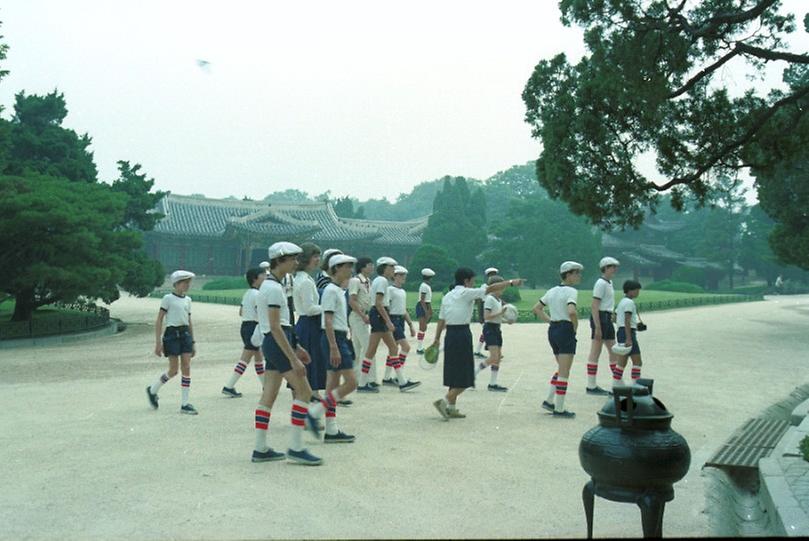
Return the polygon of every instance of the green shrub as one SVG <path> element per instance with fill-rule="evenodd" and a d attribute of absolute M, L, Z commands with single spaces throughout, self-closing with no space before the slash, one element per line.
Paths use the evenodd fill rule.
<path fill-rule="evenodd" d="M 218 290 L 241 289 L 247 289 L 246 279 L 240 276 L 238 277 L 225 277 L 209 281 L 203 285 L 202 290 Z"/>
<path fill-rule="evenodd" d="M 507 303 L 516 303 L 521 301 L 521 295 L 519 289 L 516 287 L 512 286 L 505 289 L 502 294 L 502 300 Z"/>
<path fill-rule="evenodd" d="M 699 285 L 700 287 L 707 283 L 706 273 L 704 268 L 700 268 L 685 266 L 679 266 L 672 273 L 670 281 L 675 282 L 682 282 Z"/>
<path fill-rule="evenodd" d="M 685 282 L 680 282 L 672 280 L 664 280 L 644 286 L 645 289 L 659 291 L 685 292 L 688 293 L 703 293 L 705 289 L 700 286 L 693 283 Z"/>
<path fill-rule="evenodd" d="M 805 436 L 799 443 L 799 449 L 805 461 L 809 461 L 809 436 Z"/>

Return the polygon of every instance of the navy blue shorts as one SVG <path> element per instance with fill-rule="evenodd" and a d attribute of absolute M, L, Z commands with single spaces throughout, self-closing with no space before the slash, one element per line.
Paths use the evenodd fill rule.
<path fill-rule="evenodd" d="M 376 306 L 372 306 L 369 312 L 369 317 L 371 329 L 371 333 L 384 332 L 388 332 L 388 329 L 384 319 L 379 313 Z"/>
<path fill-rule="evenodd" d="M 329 371 L 351 370 L 354 366 L 354 356 L 353 349 L 349 340 L 346 332 L 339 331 L 335 330 L 335 336 L 338 348 L 341 358 L 340 364 L 336 367 L 331 364 L 330 357 L 330 348 L 327 335 L 325 331 L 321 334 L 321 352 L 323 357 L 326 361 L 326 366 Z"/>
<path fill-rule="evenodd" d="M 627 355 L 633 355 L 641 353 L 637 339 L 636 329 L 631 329 L 632 347 L 631 352 Z M 617 332 L 617 341 L 624 344 L 626 337 L 625 327 L 620 327 Z"/>
<path fill-rule="evenodd" d="M 422 306 L 422 302 L 418 302 L 415 309 L 416 317 L 419 319 L 426 316 L 427 315 L 425 311 Z M 429 308 L 431 303 L 426 303 Z"/>
<path fill-rule="evenodd" d="M 492 346 L 502 347 L 503 342 L 501 328 L 500 324 L 486 322 L 483 327 L 483 335 L 485 343 L 487 349 Z"/>
<path fill-rule="evenodd" d="M 405 322 L 404 316 L 398 315 L 390 315 L 391 319 L 394 326 L 393 336 L 396 341 L 406 339 L 406 335 L 404 330 L 404 326 Z"/>
<path fill-rule="evenodd" d="M 292 366 L 290 361 L 273 337 L 271 333 L 266 333 L 262 345 L 262 351 L 265 358 L 265 369 L 277 371 L 283 374 L 291 370 Z M 293 335 L 291 327 L 283 327 L 284 332 L 288 341 L 292 344 L 292 339 Z"/>
<path fill-rule="evenodd" d="M 186 353 L 190 354 L 193 350 L 193 340 L 190 331 L 188 327 L 167 327 L 162 338 L 163 348 L 165 357 L 175 356 L 179 356 Z"/>
<path fill-rule="evenodd" d="M 574 355 L 576 352 L 576 347 L 577 341 L 572 322 L 568 321 L 559 321 L 550 323 L 548 331 L 548 339 L 554 355 Z"/>
<path fill-rule="evenodd" d="M 240 334 L 243 342 L 243 346 L 245 350 L 252 351 L 258 351 L 259 347 L 252 345 L 251 338 L 258 323 L 257 321 L 243 321 L 241 325 Z"/>
<path fill-rule="evenodd" d="M 608 311 L 599 311 L 599 317 L 602 333 L 602 340 L 606 341 L 609 340 L 615 340 L 615 328 L 612 319 L 612 314 Z M 591 331 L 591 339 L 594 339 L 595 335 L 595 326 L 592 313 L 589 318 Z"/>

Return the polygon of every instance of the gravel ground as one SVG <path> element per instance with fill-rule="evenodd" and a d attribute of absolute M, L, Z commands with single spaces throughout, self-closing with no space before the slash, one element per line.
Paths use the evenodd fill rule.
<path fill-rule="evenodd" d="M 120 335 L 62 346 L 0 351 L 0 539 L 150 539 L 583 537 L 586 532 L 580 491 L 587 478 L 579 464 L 577 450 L 581 435 L 597 422 L 595 413 L 604 402 L 583 392 L 590 328 L 579 326 L 579 349 L 566 403 L 578 416 L 573 420 L 555 419 L 539 410 L 553 366 L 544 325 L 504 325 L 505 357 L 499 382 L 511 389 L 505 394 L 487 392 L 488 372 L 478 377 L 478 390 L 465 393 L 458 402 L 467 419 L 442 422 L 430 403 L 442 395 L 441 368 L 424 372 L 413 357 L 405 370 L 424 384 L 409 394 L 383 387 L 381 394 L 353 396 L 355 405 L 337 410 L 341 428 L 358 436 L 354 445 L 326 446 L 306 436 L 310 450 L 324 458 L 324 465 L 312 469 L 283 462 L 254 464 L 249 461 L 254 441 L 253 414 L 260 387 L 250 366 L 238 386 L 246 396 L 230 400 L 219 393 L 240 352 L 237 307 L 197 303 L 193 311 L 199 352 L 192 365 L 191 401 L 201 413 L 196 417 L 179 415 L 179 376 L 162 388 L 160 410 L 149 408 L 143 388 L 164 370 L 166 363 L 152 354 L 154 321 L 160 301 L 126 297 L 113 304 L 111 313 L 129 324 Z M 676 499 L 665 509 L 664 536 L 708 536 L 700 466 L 740 423 L 806 381 L 808 297 L 792 296 L 758 302 L 649 313 L 644 318 L 650 329 L 640 337 L 645 360 L 644 377 L 655 378 L 655 393 L 675 415 L 673 425 L 690 443 L 693 463 L 687 477 L 676 485 Z M 596 499 L 595 536 L 641 537 L 640 514 L 637 507 Z M 271 420 L 270 444 L 285 450 L 289 437 L 290 393 L 282 392 Z M 609 382 L 604 358 L 598 376 L 603 387 Z"/>

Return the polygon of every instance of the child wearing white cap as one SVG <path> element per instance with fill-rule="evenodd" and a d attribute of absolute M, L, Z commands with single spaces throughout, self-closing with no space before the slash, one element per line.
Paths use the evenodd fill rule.
<path fill-rule="evenodd" d="M 300 344 L 309 354 L 311 361 L 306 367 L 307 379 L 314 392 L 312 401 L 320 401 L 319 391 L 326 389 L 327 369 L 327 360 L 320 354 L 321 330 L 321 317 L 322 311 L 318 288 L 311 274 L 319 267 L 321 259 L 320 249 L 317 245 L 308 242 L 301 245 L 302 252 L 298 256 L 297 271 L 294 276 L 293 300 L 294 307 L 297 317 L 295 324 L 295 334 Z"/>
<path fill-rule="evenodd" d="M 363 362 L 358 391 L 368 393 L 378 393 L 380 390 L 369 385 L 369 372 L 380 341 L 384 342 L 388 349 L 388 355 L 386 364 L 391 366 L 396 374 L 400 391 L 405 392 L 417 387 L 421 383 L 416 381 L 408 381 L 405 377 L 399 362 L 398 347 L 393 336 L 394 326 L 389 314 L 390 295 L 387 289 L 394 274 L 395 268 L 398 263 L 391 257 L 380 257 L 377 261 L 377 276 L 373 281 L 371 285 L 372 306 L 369 313 L 371 332 L 367 349 Z"/>
<path fill-rule="evenodd" d="M 327 367 L 328 371 L 325 396 L 319 403 L 310 408 L 311 415 L 318 418 L 325 412 L 326 418 L 326 432 L 323 443 L 351 443 L 356 438 L 339 430 L 336 419 L 337 404 L 357 388 L 356 376 L 353 369 L 354 357 L 348 337 L 349 328 L 348 317 L 348 307 L 344 288 L 348 283 L 356 258 L 343 254 L 335 254 L 329 260 L 328 274 L 331 281 L 324 287 L 321 300 L 322 313 L 321 318 L 321 356 L 328 360 Z"/>
<path fill-rule="evenodd" d="M 431 279 L 435 276 L 435 272 L 429 268 L 425 268 L 421 270 L 422 282 L 419 288 L 419 298 L 416 307 L 416 315 L 419 321 L 419 328 L 417 336 L 417 354 L 424 354 L 423 343 L 429 321 L 431 320 L 433 314 L 431 301 L 432 297 L 432 288 L 430 284 Z"/>
<path fill-rule="evenodd" d="M 308 353 L 295 341 L 290 312 L 282 282 L 285 276 L 297 267 L 297 257 L 302 251 L 299 246 L 288 242 L 278 242 L 269 247 L 270 273 L 262 286 L 258 312 L 261 331 L 264 335 L 262 350 L 266 363 L 265 386 L 260 400 L 255 411 L 256 442 L 252 457 L 252 462 L 261 462 L 287 459 L 306 465 L 319 465 L 322 461 L 303 447 L 302 436 L 305 427 L 319 436 L 316 419 L 309 414 L 308 405 L 313 392 L 306 378 L 305 364 L 311 362 Z M 267 438 L 272 408 L 284 379 L 292 386 L 294 396 L 291 413 L 292 432 L 290 445 L 286 454 L 274 451 L 267 443 Z"/>
<path fill-rule="evenodd" d="M 371 307 L 370 276 L 373 271 L 373 261 L 367 257 L 360 257 L 355 265 L 356 275 L 349 280 L 348 290 L 349 298 L 348 302 L 351 309 L 349 316 L 350 333 L 355 355 L 362 355 L 366 351 L 370 337 L 370 321 L 368 313 Z M 369 385 L 377 388 L 375 362 L 372 362 L 369 374 Z M 362 366 L 360 362 L 355 362 L 355 375 L 359 381 Z"/>
<path fill-rule="evenodd" d="M 587 376 L 588 380 L 586 390 L 587 394 L 602 395 L 608 395 L 609 391 L 597 386 L 597 376 L 599 357 L 603 346 L 606 346 L 610 361 L 609 364 L 611 372 L 614 371 L 614 356 L 611 350 L 615 342 L 615 329 L 613 323 L 613 312 L 615 305 L 614 290 L 612 280 L 619 267 L 619 261 L 611 257 L 603 257 L 599 263 L 599 267 L 602 274 L 597 280 L 593 289 L 591 311 L 589 320 L 591 329 L 591 347 L 587 364 Z"/>
<path fill-rule="evenodd" d="M 641 284 L 634 280 L 626 280 L 623 285 L 624 297 L 619 303 L 616 309 L 618 327 L 617 334 L 617 341 L 624 351 L 615 355 L 616 364 L 613 370 L 613 387 L 623 385 L 623 374 L 629 359 L 632 360 L 631 380 L 634 384 L 641 376 L 642 362 L 641 352 L 637 338 L 637 333 L 640 321 L 636 304 L 634 300 L 640 294 Z"/>
<path fill-rule="evenodd" d="M 197 415 L 197 410 L 189 403 L 190 383 L 190 369 L 191 359 L 196 353 L 191 316 L 191 298 L 187 295 L 194 273 L 183 270 L 177 270 L 170 275 L 174 291 L 164 296 L 161 301 L 155 328 L 155 344 L 154 353 L 158 356 L 165 355 L 169 360 L 169 370 L 165 372 L 150 386 L 146 386 L 146 393 L 150 404 L 154 409 L 158 409 L 158 392 L 166 382 L 177 374 L 179 364 L 181 372 L 181 413 L 193 415 Z M 164 320 L 167 325 L 163 332 Z"/>
<path fill-rule="evenodd" d="M 410 349 L 404 327 L 405 322 L 409 327 L 409 332 L 411 337 L 415 336 L 412 320 L 407 312 L 406 305 L 406 292 L 403 288 L 408 272 L 405 267 L 397 265 L 394 270 L 394 283 L 388 287 L 388 292 L 390 299 L 390 316 L 394 326 L 393 337 L 397 344 L 398 348 L 398 365 L 400 370 L 403 372 Z M 392 379 L 393 366 L 387 364 L 383 381 L 383 384 L 396 385 L 399 383 Z"/>
<path fill-rule="evenodd" d="M 502 289 L 488 294 L 484 301 L 484 336 L 486 348 L 489 353 L 488 359 L 479 363 L 475 371 L 475 377 L 483 370 L 490 366 L 490 380 L 487 390 L 497 392 L 507 392 L 507 388 L 498 384 L 499 367 L 502 356 L 502 348 L 503 342 L 501 328 L 505 308 L 502 299 Z M 500 275 L 493 275 L 487 281 L 488 286 L 505 281 Z"/>
<path fill-rule="evenodd" d="M 263 358 L 260 348 L 260 343 L 253 343 L 253 337 L 258 325 L 258 297 L 260 288 L 266 278 L 266 272 L 260 268 L 250 268 L 245 275 L 249 288 L 244 294 L 240 305 L 239 314 L 242 320 L 240 334 L 243 344 L 242 354 L 228 381 L 222 389 L 222 394 L 236 399 L 243 395 L 235 389 L 235 385 L 243 374 L 251 360 L 254 360 L 254 367 L 262 387 L 264 382 L 264 367 Z"/>
<path fill-rule="evenodd" d="M 482 352 L 482 349 L 485 344 L 485 340 L 483 328 L 482 327 L 477 343 L 474 357 L 485 358 L 485 356 Z M 476 301 L 476 303 L 478 314 L 478 319 L 481 325 L 485 327 L 485 312 L 483 304 L 483 301 Z M 490 267 L 484 270 L 484 283 L 488 283 L 489 278 L 498 274 L 500 270 L 494 267 Z"/>
<path fill-rule="evenodd" d="M 551 380 L 549 396 L 542 404 L 543 408 L 552 412 L 555 417 L 570 418 L 576 417 L 574 412 L 565 409 L 564 405 L 570 371 L 576 351 L 576 333 L 578 325 L 577 308 L 577 290 L 573 287 L 581 281 L 582 264 L 572 261 L 564 261 L 560 267 L 561 284 L 548 290 L 533 308 L 533 312 L 544 321 L 549 323 L 548 338 L 558 367 Z M 549 314 L 544 311 L 547 307 Z"/>

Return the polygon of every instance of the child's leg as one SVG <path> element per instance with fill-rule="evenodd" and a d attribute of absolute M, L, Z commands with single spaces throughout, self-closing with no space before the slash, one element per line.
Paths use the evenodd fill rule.
<path fill-rule="evenodd" d="M 593 388 L 597 387 L 597 372 L 599 359 L 604 341 L 597 339 L 592 339 L 590 352 L 588 356 L 587 367 L 587 388 L 593 389 Z"/>
<path fill-rule="evenodd" d="M 191 356 L 188 352 L 181 355 L 181 379 L 182 397 L 181 406 L 185 406 L 188 404 L 189 398 L 191 379 L 190 368 L 191 360 Z"/>
<path fill-rule="evenodd" d="M 168 371 L 162 374 L 151 386 L 150 391 L 152 394 L 156 395 L 161 387 L 170 379 L 174 377 L 178 373 L 179 360 L 179 356 L 169 356 L 169 366 Z"/>
<path fill-rule="evenodd" d="M 365 357 L 362 362 L 362 366 L 359 385 L 363 387 L 367 386 L 372 365 L 374 359 L 378 348 L 379 343 L 384 333 L 375 333 L 371 333 L 368 343 L 368 347 L 365 353 Z"/>
<path fill-rule="evenodd" d="M 632 365 L 631 378 L 633 383 L 640 379 L 641 375 L 642 360 L 640 354 L 632 354 L 630 357 L 632 361 Z"/>
<path fill-rule="evenodd" d="M 554 407 L 554 412 L 565 412 L 565 405 L 564 405 L 567 389 L 568 380 L 574 357 L 574 355 L 568 354 L 559 354 L 557 358 L 559 369 L 556 385 L 556 389 Z"/>
<path fill-rule="evenodd" d="M 612 347 L 616 344 L 615 340 L 606 340 L 603 342 L 608 353 L 609 365 L 610 370 L 610 374 L 612 374 L 615 364 L 615 356 L 612 352 Z"/>
<path fill-rule="evenodd" d="M 404 368 L 407 358 L 411 348 L 406 338 L 397 342 L 399 347 L 399 351 L 398 364 L 400 368 Z"/>
<path fill-rule="evenodd" d="M 253 352 L 254 366 L 256 374 L 261 384 L 264 385 L 266 373 L 264 363 L 262 351 L 258 350 Z"/>
<path fill-rule="evenodd" d="M 391 364 L 392 368 L 396 375 L 396 377 L 400 386 L 406 384 L 407 380 L 404 375 L 399 359 L 399 349 L 397 343 L 393 337 L 392 332 L 383 333 L 381 337 L 388 349 L 388 360 Z"/>
<path fill-rule="evenodd" d="M 485 343 L 485 339 L 482 330 L 481 332 L 476 347 L 475 354 L 478 356 L 482 356 L 482 349 Z"/>
<path fill-rule="evenodd" d="M 427 326 L 427 321 L 426 316 L 419 317 L 419 328 L 417 334 L 417 351 L 421 351 L 424 349 L 423 344 L 426 332 Z"/>
<path fill-rule="evenodd" d="M 292 387 L 294 397 L 292 406 L 291 417 L 292 431 L 291 436 L 290 449 L 294 451 L 303 451 L 302 437 L 305 426 L 305 419 L 309 412 L 309 401 L 312 395 L 312 390 L 306 377 L 306 372 L 304 366 L 298 361 L 293 364 L 293 369 L 282 374 Z"/>
<path fill-rule="evenodd" d="M 225 387 L 229 389 L 234 389 L 236 384 L 241 376 L 242 376 L 253 355 L 253 352 L 245 349 L 243 349 L 240 359 L 236 365 Z"/>
<path fill-rule="evenodd" d="M 336 371 L 329 371 L 327 375 L 326 393 L 325 397 L 321 402 L 310 407 L 309 413 L 314 417 L 320 417 L 325 411 L 326 419 L 326 434 L 332 435 L 336 435 L 339 431 L 336 421 L 336 411 L 337 403 L 343 399 L 356 389 L 357 385 L 353 369 Z"/>
<path fill-rule="evenodd" d="M 489 346 L 489 357 L 486 363 L 490 368 L 490 386 L 497 385 L 497 380 L 499 373 L 499 368 L 502 350 L 500 346 Z"/>
<path fill-rule="evenodd" d="M 266 382 L 259 403 L 256 408 L 255 413 L 256 442 L 255 450 L 261 452 L 266 452 L 269 448 L 267 440 L 271 411 L 278 394 L 283 379 L 277 371 L 267 371 Z"/>
<path fill-rule="evenodd" d="M 623 379 L 623 373 L 628 361 L 629 356 L 623 355 L 615 355 L 616 364 L 613 370 L 613 387 L 621 385 L 624 385 Z"/>

